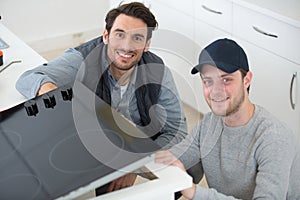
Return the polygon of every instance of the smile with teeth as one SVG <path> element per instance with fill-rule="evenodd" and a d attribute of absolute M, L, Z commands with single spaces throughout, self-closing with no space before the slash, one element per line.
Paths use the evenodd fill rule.
<path fill-rule="evenodd" d="M 212 98 L 212 101 L 217 102 L 224 102 L 230 98 L 221 98 L 223 99 Z"/>
<path fill-rule="evenodd" d="M 130 58 L 134 56 L 134 54 L 133 53 L 129 53 L 118 51 L 117 50 L 118 55 L 125 58 Z"/>

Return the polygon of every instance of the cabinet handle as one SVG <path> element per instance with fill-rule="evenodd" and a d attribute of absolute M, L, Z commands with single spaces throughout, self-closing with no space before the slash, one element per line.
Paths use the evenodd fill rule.
<path fill-rule="evenodd" d="M 293 87 L 294 81 L 297 75 L 297 72 L 293 73 L 293 74 L 290 85 L 290 101 L 292 109 L 295 110 L 295 107 L 296 105 L 293 101 L 293 97 L 292 99 L 293 95 L 293 89 L 292 91 Z"/>
<path fill-rule="evenodd" d="M 222 15 L 222 12 L 211 9 L 204 5 L 202 5 L 202 8 L 208 11 L 213 13 Z"/>
<path fill-rule="evenodd" d="M 254 26 L 253 25 L 253 29 L 258 32 L 264 35 L 271 37 L 278 38 L 278 36 L 274 34 L 268 33 Z"/>

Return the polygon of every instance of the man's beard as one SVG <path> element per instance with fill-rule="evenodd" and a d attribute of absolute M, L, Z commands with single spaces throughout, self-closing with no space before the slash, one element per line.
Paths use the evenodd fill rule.
<path fill-rule="evenodd" d="M 213 106 L 211 103 L 209 106 L 214 114 L 222 117 L 227 117 L 234 114 L 239 111 L 240 107 L 241 107 L 243 102 L 244 102 L 245 96 L 245 94 L 243 90 L 241 90 L 242 93 L 237 100 L 238 101 L 233 102 L 233 105 L 229 104 L 229 106 L 226 110 L 225 113 L 216 113 L 214 109 L 213 110 Z"/>

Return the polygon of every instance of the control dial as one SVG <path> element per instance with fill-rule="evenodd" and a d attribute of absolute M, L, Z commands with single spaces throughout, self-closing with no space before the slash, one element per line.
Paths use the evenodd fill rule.
<path fill-rule="evenodd" d="M 72 88 L 66 88 L 62 90 L 61 91 L 62 97 L 64 101 L 71 101 L 73 97 L 73 93 Z"/>
<path fill-rule="evenodd" d="M 43 98 L 44 104 L 46 108 L 54 108 L 56 105 L 56 101 L 54 95 L 51 95 L 51 96 L 48 94 L 44 95 Z"/>
<path fill-rule="evenodd" d="M 25 108 L 28 116 L 36 116 L 38 113 L 39 112 L 38 109 L 36 102 L 34 100 L 30 100 L 26 102 L 25 101 L 24 106 Z"/>

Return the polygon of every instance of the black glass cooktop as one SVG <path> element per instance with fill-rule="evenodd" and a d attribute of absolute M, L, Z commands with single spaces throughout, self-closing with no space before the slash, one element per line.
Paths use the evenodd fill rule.
<path fill-rule="evenodd" d="M 63 198 L 72 191 L 92 184 L 96 187 L 100 186 L 113 180 L 128 172 L 135 170 L 153 159 L 152 153 L 157 150 L 158 146 L 127 120 L 117 113 L 80 83 L 76 83 L 71 87 L 65 86 L 7 110 L 0 113 L 0 199 L 6 199 L 10 200 L 17 199 L 50 199 Z"/>

